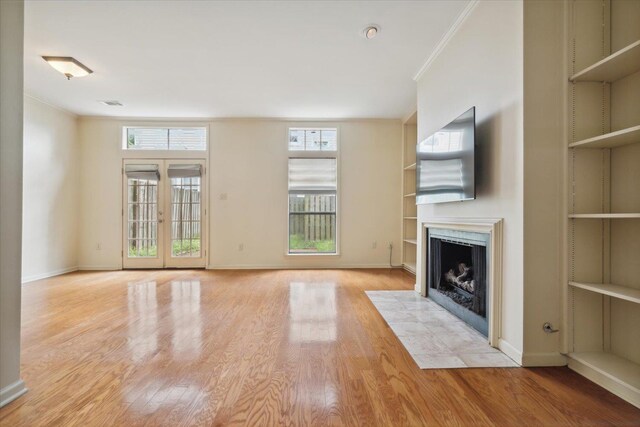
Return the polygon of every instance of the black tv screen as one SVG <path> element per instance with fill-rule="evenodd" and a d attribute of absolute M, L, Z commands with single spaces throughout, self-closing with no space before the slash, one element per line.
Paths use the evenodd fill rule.
<path fill-rule="evenodd" d="M 438 131 L 421 142 L 417 145 L 416 166 L 416 203 L 421 204 L 426 204 L 470 200 L 475 199 L 475 173 L 474 169 L 475 157 L 475 107 L 472 107 Z"/>

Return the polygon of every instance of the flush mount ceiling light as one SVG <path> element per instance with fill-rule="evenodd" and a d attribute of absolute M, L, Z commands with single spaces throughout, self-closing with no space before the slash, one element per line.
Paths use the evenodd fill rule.
<path fill-rule="evenodd" d="M 372 24 L 364 28 L 363 33 L 364 37 L 368 39 L 373 39 L 380 32 L 380 28 L 378 25 Z"/>
<path fill-rule="evenodd" d="M 73 77 L 82 77 L 91 74 L 93 71 L 72 57 L 44 56 L 41 57 L 55 69 L 65 75 L 69 81 Z"/>

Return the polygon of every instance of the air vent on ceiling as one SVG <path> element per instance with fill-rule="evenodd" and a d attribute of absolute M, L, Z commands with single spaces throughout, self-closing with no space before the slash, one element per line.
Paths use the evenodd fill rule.
<path fill-rule="evenodd" d="M 122 106 L 124 105 L 120 102 L 116 100 L 107 100 L 103 101 L 98 101 L 101 103 L 108 106 Z"/>

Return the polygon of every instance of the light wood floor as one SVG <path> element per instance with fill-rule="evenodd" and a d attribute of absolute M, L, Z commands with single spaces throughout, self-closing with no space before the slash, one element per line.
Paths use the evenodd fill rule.
<path fill-rule="evenodd" d="M 639 426 L 640 411 L 566 368 L 513 369 L 419 370 L 365 295 L 363 290 L 412 289 L 413 277 L 399 271 L 156 271 L 75 273 L 23 286 L 22 376 L 30 392 L 0 410 L 1 426 L 74 425 L 172 426 L 187 425 L 405 425 L 505 425 L 512 426 L 533 425 L 556 426 L 574 425 Z"/>

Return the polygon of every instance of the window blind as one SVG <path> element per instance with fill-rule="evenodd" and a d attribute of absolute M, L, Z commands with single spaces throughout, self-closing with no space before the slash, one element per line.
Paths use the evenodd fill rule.
<path fill-rule="evenodd" d="M 137 165 L 129 164 L 125 166 L 125 173 L 127 178 L 134 179 L 156 180 L 157 182 L 160 178 L 160 175 L 158 165 L 149 165 L 151 164 Z"/>
<path fill-rule="evenodd" d="M 290 158 L 288 166 L 288 178 L 289 176 L 288 189 L 290 194 L 307 194 L 314 193 L 318 194 L 322 193 L 327 194 L 335 193 L 337 189 L 337 163 L 335 158 Z"/>
<path fill-rule="evenodd" d="M 169 178 L 179 178 L 200 177 L 202 173 L 201 165 L 197 164 L 170 164 L 167 171 Z"/>

